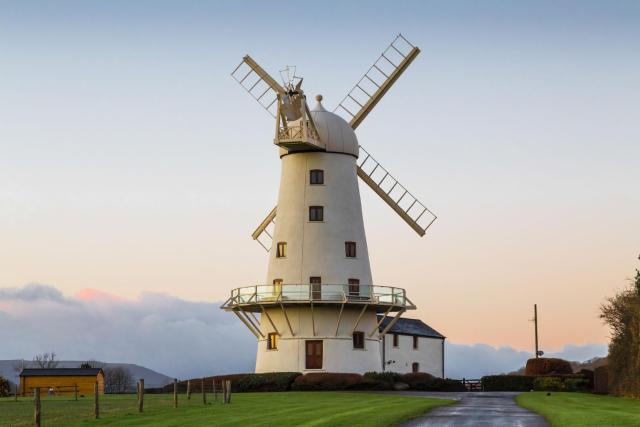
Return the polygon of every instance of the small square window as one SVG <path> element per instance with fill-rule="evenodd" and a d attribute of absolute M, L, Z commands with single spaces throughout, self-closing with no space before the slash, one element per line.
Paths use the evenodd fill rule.
<path fill-rule="evenodd" d="M 319 222 L 323 221 L 323 206 L 310 206 L 309 209 L 309 221 Z"/>
<path fill-rule="evenodd" d="M 399 335 L 397 334 L 393 334 L 393 347 L 397 348 L 398 346 L 399 348 Z"/>
<path fill-rule="evenodd" d="M 324 184 L 324 170 L 315 169 L 314 170 L 310 170 L 310 185 L 320 185 Z"/>
<path fill-rule="evenodd" d="M 364 332 L 359 331 L 355 331 L 354 333 L 353 331 L 353 348 L 356 349 L 363 349 L 365 348 L 364 343 L 365 341 L 364 336 Z"/>
<path fill-rule="evenodd" d="M 286 257 L 286 253 L 287 243 L 285 242 L 278 242 L 277 244 L 276 253 L 276 257 L 278 258 L 282 258 Z"/>
<path fill-rule="evenodd" d="M 346 243 L 345 241 L 345 249 L 346 257 L 353 258 L 357 257 L 356 256 L 356 243 L 347 241 Z"/>
<path fill-rule="evenodd" d="M 413 338 L 413 349 L 416 350 L 418 349 L 418 337 L 416 336 L 411 337 Z"/>
<path fill-rule="evenodd" d="M 270 350 L 276 350 L 278 345 L 278 334 L 276 333 L 270 333 L 268 334 L 267 345 L 267 349 Z"/>

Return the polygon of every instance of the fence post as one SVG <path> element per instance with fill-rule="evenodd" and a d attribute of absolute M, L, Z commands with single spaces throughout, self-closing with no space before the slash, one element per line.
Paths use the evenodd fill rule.
<path fill-rule="evenodd" d="M 226 380 L 225 383 L 225 394 L 224 403 L 229 404 L 231 403 L 231 380 Z"/>
<path fill-rule="evenodd" d="M 215 379 L 212 380 L 213 394 L 213 400 L 216 401 L 217 401 L 216 383 Z"/>
<path fill-rule="evenodd" d="M 190 380 L 187 380 L 187 400 L 190 400 L 191 394 L 191 385 Z"/>
<path fill-rule="evenodd" d="M 94 385 L 94 414 L 96 419 L 100 418 L 99 417 L 99 385 L 97 381 L 96 381 Z"/>
<path fill-rule="evenodd" d="M 201 380 L 201 384 L 202 394 L 203 404 L 207 405 L 206 404 L 206 399 L 205 386 L 205 382 L 203 377 Z"/>
<path fill-rule="evenodd" d="M 19 385 L 17 384 L 16 383 L 15 390 L 15 394 L 14 399 L 17 403 L 18 399 Z"/>
<path fill-rule="evenodd" d="M 77 401 L 78 399 L 78 388 L 77 384 L 74 384 L 74 400 Z"/>
<path fill-rule="evenodd" d="M 141 414 L 143 412 L 144 400 L 144 380 L 142 377 L 139 381 L 138 385 L 139 389 L 138 410 Z"/>
<path fill-rule="evenodd" d="M 40 389 L 41 388 L 38 387 L 34 388 L 34 419 L 35 427 L 40 427 L 41 425 L 41 408 L 40 393 Z"/>
<path fill-rule="evenodd" d="M 173 400 L 174 408 L 177 408 L 178 404 L 178 399 L 177 388 L 178 384 L 177 383 L 177 379 L 174 378 L 173 389 Z"/>
<path fill-rule="evenodd" d="M 225 400 L 226 392 L 226 382 L 225 380 L 221 380 L 221 386 L 222 402 L 223 404 L 227 402 Z"/>

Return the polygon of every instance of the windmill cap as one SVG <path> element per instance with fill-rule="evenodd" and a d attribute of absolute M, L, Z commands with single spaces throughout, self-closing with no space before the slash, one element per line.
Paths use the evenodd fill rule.
<path fill-rule="evenodd" d="M 316 96 L 317 103 L 310 112 L 320 137 L 321 142 L 325 145 L 325 150 L 329 152 L 343 153 L 352 155 L 358 158 L 359 146 L 358 141 L 355 133 L 347 121 L 338 115 L 326 110 L 321 103 L 323 98 L 321 94 Z"/>

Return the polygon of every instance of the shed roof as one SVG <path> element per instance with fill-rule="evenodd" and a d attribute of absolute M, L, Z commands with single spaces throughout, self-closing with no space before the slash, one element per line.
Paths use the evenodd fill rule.
<path fill-rule="evenodd" d="M 401 317 L 397 321 L 390 329 L 388 333 L 435 338 L 444 339 L 445 337 L 433 328 L 418 319 L 405 318 Z M 393 320 L 393 317 L 385 317 L 379 328 L 380 331 L 384 330 L 389 323 Z M 377 317 L 381 319 L 382 315 Z"/>
<path fill-rule="evenodd" d="M 20 374 L 21 377 L 40 376 L 96 376 L 103 370 L 99 368 L 24 368 Z"/>

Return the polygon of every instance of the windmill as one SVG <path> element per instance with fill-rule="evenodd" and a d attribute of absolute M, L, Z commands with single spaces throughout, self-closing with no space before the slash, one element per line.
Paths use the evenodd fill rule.
<path fill-rule="evenodd" d="M 255 372 L 327 370 L 331 372 L 363 372 L 381 369 L 380 340 L 407 309 L 416 309 L 401 287 L 373 285 L 365 235 L 357 175 L 421 237 L 437 217 L 359 144 L 354 131 L 421 51 L 399 34 L 331 112 L 324 108 L 321 95 L 316 96 L 317 105 L 311 110 L 294 66 L 281 70 L 282 86 L 247 54 L 230 75 L 276 120 L 274 143 L 278 148 L 282 166 L 278 203 L 251 235 L 270 254 L 266 284 L 235 288 L 222 308 L 237 315 L 259 341 Z M 382 331 L 379 327 L 392 315 Z M 353 356 L 353 349 L 364 350 Z M 345 115 L 346 121 L 335 112 Z"/>

